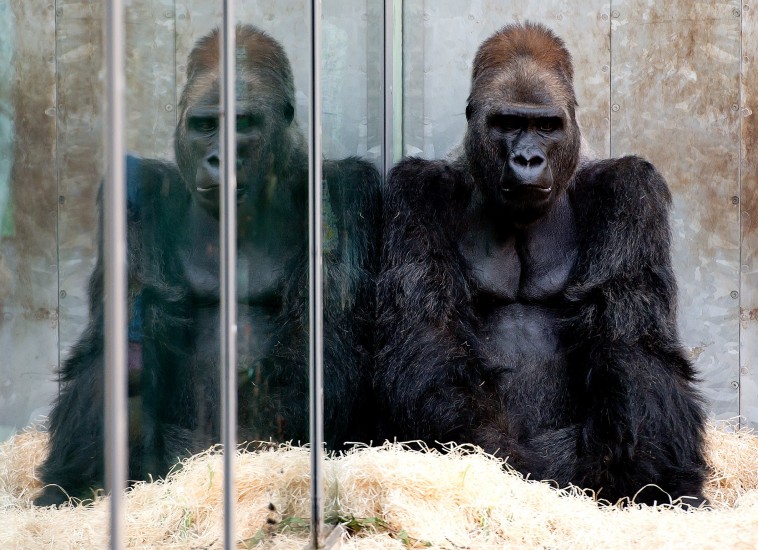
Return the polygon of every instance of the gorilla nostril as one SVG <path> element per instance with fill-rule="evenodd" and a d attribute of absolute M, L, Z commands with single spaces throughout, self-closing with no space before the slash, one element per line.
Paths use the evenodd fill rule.
<path fill-rule="evenodd" d="M 544 162 L 544 158 L 540 156 L 535 156 L 530 159 L 529 158 L 528 165 L 530 167 L 540 167 Z"/>
<path fill-rule="evenodd" d="M 521 154 L 517 154 L 512 157 L 512 165 L 516 168 L 522 168 L 526 169 L 533 168 L 539 168 L 543 165 L 545 161 L 544 157 L 540 155 L 536 155 L 526 156 Z"/>
<path fill-rule="evenodd" d="M 218 156 L 216 155 L 210 155 L 206 160 L 206 161 L 211 167 L 215 168 L 219 168 L 220 164 L 220 160 Z"/>

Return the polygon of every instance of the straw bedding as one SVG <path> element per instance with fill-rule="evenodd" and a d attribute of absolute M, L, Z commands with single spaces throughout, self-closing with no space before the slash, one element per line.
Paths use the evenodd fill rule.
<path fill-rule="evenodd" d="M 410 450 L 399 445 L 357 449 L 344 456 L 330 458 L 325 465 L 326 506 L 329 522 L 343 524 L 342 548 L 620 548 L 707 548 L 758 549 L 758 437 L 747 431 L 734 431 L 733 426 L 709 427 L 708 443 L 711 474 L 706 491 L 712 509 L 690 511 L 670 506 L 621 508 L 598 504 L 580 490 L 558 491 L 543 483 L 527 481 L 491 457 L 465 446 L 446 454 Z M 165 481 L 139 484 L 127 493 L 126 534 L 129 548 L 221 548 L 222 465 L 220 453 L 211 450 L 188 460 Z M 46 434 L 29 430 L 0 445 L 0 548 L 34 549 L 105 548 L 107 541 L 108 498 L 100 498 L 92 505 L 54 509 L 33 509 L 29 503 L 39 485 L 34 473 L 45 454 Z M 307 542 L 309 506 L 309 450 L 283 446 L 276 449 L 240 453 L 237 462 L 238 495 L 237 520 L 238 548 L 303 548 Z"/>

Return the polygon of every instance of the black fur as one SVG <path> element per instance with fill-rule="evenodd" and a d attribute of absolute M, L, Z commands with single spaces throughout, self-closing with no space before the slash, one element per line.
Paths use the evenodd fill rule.
<path fill-rule="evenodd" d="M 703 444 L 704 413 L 693 370 L 680 343 L 676 325 L 676 285 L 670 261 L 669 209 L 671 200 L 665 181 L 650 163 L 636 157 L 586 162 L 575 168 L 578 155 L 566 160 L 566 150 L 575 150 L 578 128 L 560 129 L 566 137 L 559 150 L 543 149 L 556 195 L 551 207 L 537 219 L 522 219 L 511 192 L 497 204 L 500 172 L 513 146 L 500 128 L 482 127 L 489 116 L 470 103 L 466 153 L 453 162 L 406 159 L 393 168 L 385 191 L 382 267 L 378 280 L 378 357 L 375 384 L 384 416 L 383 436 L 403 440 L 423 440 L 432 445 L 451 441 L 478 444 L 532 477 L 594 489 L 601 499 L 635 498 L 637 502 L 668 502 L 668 497 L 648 484 L 654 484 L 674 498 L 693 497 L 688 503 L 701 504 L 705 468 Z M 545 28 L 512 26 L 499 31 L 509 39 L 521 32 L 542 34 Z M 486 170 L 473 170 L 481 158 L 475 143 L 486 142 Z M 537 37 L 549 47 L 555 36 Z M 542 142 L 536 137 L 529 145 L 537 150 Z M 573 111 L 562 123 L 573 126 Z M 516 190 L 521 180 L 507 182 Z M 507 63 L 498 70 L 510 71 Z"/>

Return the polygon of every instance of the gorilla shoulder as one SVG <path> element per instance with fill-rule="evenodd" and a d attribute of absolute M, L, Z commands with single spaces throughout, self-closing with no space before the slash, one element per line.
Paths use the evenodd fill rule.
<path fill-rule="evenodd" d="M 465 184 L 464 172 L 458 164 L 443 160 L 428 160 L 416 157 L 402 159 L 391 171 L 388 179 L 385 200 L 389 205 L 397 201 L 419 213 L 426 212 L 437 215 L 441 212 L 448 212 L 452 203 L 458 201 L 465 193 L 464 182 Z"/>
<path fill-rule="evenodd" d="M 576 182 L 573 191 L 574 196 L 585 196 L 589 199 L 594 196 L 596 200 L 625 202 L 632 201 L 643 201 L 647 204 L 656 207 L 662 205 L 667 208 L 671 202 L 671 195 L 666 181 L 654 165 L 647 160 L 638 156 L 631 155 L 623 157 L 585 162 L 578 170 L 575 178 Z M 606 202 L 607 206 L 613 208 L 614 202 Z M 622 204 L 618 206 L 630 206 Z"/>
<path fill-rule="evenodd" d="M 584 165 L 578 172 L 570 192 L 577 220 L 581 220 L 577 228 L 578 238 L 586 244 L 581 249 L 597 251 L 605 250 L 615 258 L 610 265 L 617 265 L 619 269 L 638 269 L 644 262 L 639 261 L 645 257 L 655 257 L 659 263 L 667 263 L 670 241 L 668 218 L 672 200 L 668 186 L 664 178 L 650 162 L 637 156 L 626 156 L 620 158 L 595 161 Z M 603 212 L 604 216 L 597 216 L 597 212 Z M 596 260 L 602 260 L 601 254 Z"/>

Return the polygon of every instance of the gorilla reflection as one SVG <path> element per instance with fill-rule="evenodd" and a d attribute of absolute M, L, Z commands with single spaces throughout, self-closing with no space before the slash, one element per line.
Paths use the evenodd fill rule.
<path fill-rule="evenodd" d="M 581 159 L 571 58 L 562 41 L 542 25 L 506 25 L 481 45 L 474 62 L 464 152 L 453 162 L 405 159 L 392 170 L 385 195 L 383 264 L 378 281 L 378 352 L 377 391 L 384 409 L 384 437 L 408 440 L 472 442 L 507 460 L 530 477 L 593 488 L 599 497 L 613 501 L 626 496 L 647 503 L 689 496 L 692 504 L 702 503 L 704 415 L 700 397 L 693 384 L 695 376 L 679 341 L 676 320 L 676 285 L 671 266 L 668 215 L 671 198 L 664 180 L 651 164 L 637 157 L 592 161 Z"/>
<path fill-rule="evenodd" d="M 215 31 L 198 41 L 190 56 L 175 136 L 176 165 L 160 161 L 130 159 L 128 224 L 129 284 L 133 327 L 141 328 L 141 346 L 131 346 L 129 479 L 138 480 L 164 475 L 179 458 L 206 448 L 220 438 L 219 339 L 219 34 Z M 294 119 L 295 94 L 291 66 L 280 44 L 252 25 L 237 28 L 237 165 L 239 432 L 240 440 L 308 441 L 308 285 L 307 154 L 303 137 Z M 358 159 L 324 162 L 326 303 L 325 308 L 325 430 L 330 448 L 340 449 L 346 441 L 366 440 L 364 414 L 371 409 L 368 381 L 371 353 L 369 328 L 374 309 L 373 279 L 378 255 L 376 237 L 379 176 L 374 167 Z M 90 323 L 62 368 L 63 388 L 50 416 L 50 451 L 39 473 L 44 484 L 51 484 L 34 500 L 37 505 L 62 503 L 68 495 L 85 497 L 103 481 L 103 250 L 101 221 L 98 261 L 90 282 Z"/>

